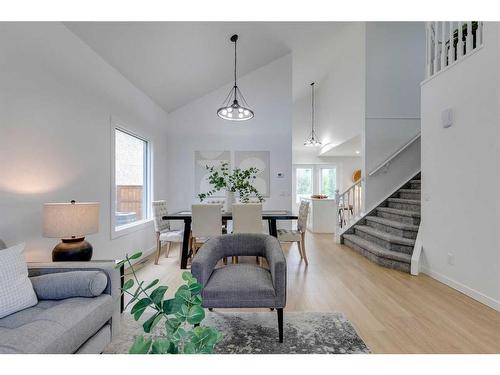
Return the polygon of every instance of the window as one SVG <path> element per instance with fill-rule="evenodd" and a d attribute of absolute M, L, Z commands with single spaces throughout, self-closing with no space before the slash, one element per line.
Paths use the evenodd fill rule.
<path fill-rule="evenodd" d="M 296 203 L 300 203 L 301 198 L 309 198 L 313 193 L 313 168 L 296 168 Z"/>
<path fill-rule="evenodd" d="M 150 171 L 149 142 L 124 130 L 116 128 L 114 131 L 114 200 L 114 230 L 118 231 L 145 221 L 150 218 L 150 208 L 151 204 L 150 199 Z"/>
<path fill-rule="evenodd" d="M 324 194 L 331 198 L 335 198 L 335 190 L 337 189 L 336 184 L 336 168 L 330 168 L 332 167 L 326 168 L 322 167 L 320 170 L 320 194 Z"/>

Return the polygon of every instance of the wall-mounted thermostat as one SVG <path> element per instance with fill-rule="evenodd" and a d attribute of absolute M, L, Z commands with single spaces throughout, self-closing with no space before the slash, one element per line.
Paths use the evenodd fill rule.
<path fill-rule="evenodd" d="M 277 172 L 277 178 L 284 178 L 284 173 L 280 172 Z"/>
<path fill-rule="evenodd" d="M 450 108 L 449 108 L 442 111 L 442 124 L 443 128 L 448 128 L 452 126 L 453 122 L 453 110 Z"/>

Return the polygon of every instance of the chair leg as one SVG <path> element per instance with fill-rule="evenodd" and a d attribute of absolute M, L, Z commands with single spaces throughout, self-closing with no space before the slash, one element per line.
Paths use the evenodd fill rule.
<path fill-rule="evenodd" d="M 306 253 L 305 242 L 305 233 L 304 231 L 301 235 L 301 244 L 303 257 L 305 262 L 306 266 L 308 265 L 308 261 Z"/>
<path fill-rule="evenodd" d="M 157 251 L 154 264 L 157 265 L 158 265 L 160 255 L 161 251 L 161 242 L 158 235 L 157 240 Z"/>
<path fill-rule="evenodd" d="M 167 242 L 167 248 L 165 253 L 165 257 L 168 258 L 171 246 L 171 242 Z"/>
<path fill-rule="evenodd" d="M 277 308 L 278 321 L 279 337 L 279 342 L 282 343 L 283 343 L 283 308 Z"/>

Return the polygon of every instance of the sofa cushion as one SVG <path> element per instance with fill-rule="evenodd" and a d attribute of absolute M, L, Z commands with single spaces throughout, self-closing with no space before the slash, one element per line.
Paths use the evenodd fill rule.
<path fill-rule="evenodd" d="M 28 277 L 28 271 L 26 262 L 23 254 L 24 248 L 24 244 L 20 244 L 6 249 L 0 250 L 0 318 L 27 308 L 36 305 L 38 301 L 32 285 Z"/>
<path fill-rule="evenodd" d="M 91 270 L 87 271 L 73 271 L 48 274 L 32 277 L 30 278 L 37 296 L 41 300 L 56 300 L 77 297 L 95 297 L 101 295 L 107 286 L 107 277 L 102 271 Z"/>
<path fill-rule="evenodd" d="M 208 307 L 230 308 L 245 307 L 274 307 L 276 299 L 275 291 L 273 285 L 270 271 L 264 268 L 251 264 L 234 264 L 218 268 L 213 271 L 209 279 L 202 292 L 203 302 L 203 306 Z"/>
<path fill-rule="evenodd" d="M 101 295 L 93 298 L 78 297 L 57 301 L 48 300 L 39 302 L 36 306 L 30 308 L 0 319 L 0 353 L 73 353 L 102 327 L 111 318 L 114 306 L 114 301 L 110 295 Z"/>

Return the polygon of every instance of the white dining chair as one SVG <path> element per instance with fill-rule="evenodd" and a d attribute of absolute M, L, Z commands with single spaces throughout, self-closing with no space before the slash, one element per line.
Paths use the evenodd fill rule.
<path fill-rule="evenodd" d="M 308 261 L 306 254 L 305 240 L 305 236 L 307 224 L 307 219 L 309 212 L 309 201 L 302 200 L 299 207 L 299 213 L 297 223 L 297 230 L 278 229 L 278 240 L 281 242 L 297 242 L 299 253 L 302 260 L 303 258 L 307 267 Z"/>
<path fill-rule="evenodd" d="M 157 251 L 155 259 L 155 265 L 158 265 L 159 259 L 161 253 L 162 243 L 167 243 L 167 248 L 165 254 L 166 257 L 168 257 L 170 251 L 171 243 L 181 243 L 183 240 L 183 230 L 172 230 L 170 227 L 170 222 L 167 220 L 163 220 L 162 217 L 168 214 L 167 206 L 167 202 L 164 200 L 160 200 L 158 201 L 153 201 L 152 204 L 154 223 L 157 245 Z"/>
<path fill-rule="evenodd" d="M 191 247 L 194 253 L 210 238 L 221 235 L 222 233 L 222 206 L 215 204 L 192 204 L 192 226 Z"/>
<path fill-rule="evenodd" d="M 258 203 L 237 203 L 232 205 L 232 213 L 233 229 L 233 233 L 262 233 L 263 229 L 262 222 L 262 204 Z"/>
<path fill-rule="evenodd" d="M 259 233 L 259 234 L 263 232 L 262 219 L 262 203 L 236 203 L 232 205 L 232 213 L 233 233 Z M 232 257 L 233 263 L 238 263 L 238 257 Z M 262 264 L 258 256 L 256 259 L 259 264 Z"/>

